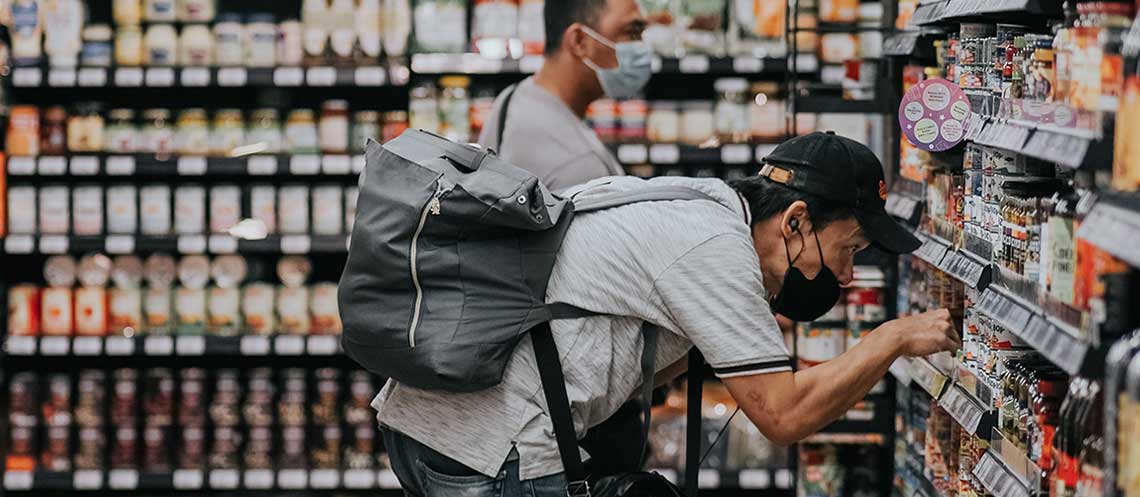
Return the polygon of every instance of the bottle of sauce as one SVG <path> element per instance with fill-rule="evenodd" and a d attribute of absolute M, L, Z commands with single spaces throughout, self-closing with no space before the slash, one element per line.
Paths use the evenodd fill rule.
<path fill-rule="evenodd" d="M 44 155 L 63 155 L 67 153 L 67 113 L 63 106 L 54 106 L 49 108 L 45 111 L 40 136 L 41 141 L 40 146 L 40 153 Z"/>
<path fill-rule="evenodd" d="M 17 66 L 34 66 L 40 64 L 42 56 L 42 49 L 41 40 L 43 32 L 41 5 L 38 0 L 12 0 L 10 7 L 10 17 L 11 55 L 13 64 Z"/>

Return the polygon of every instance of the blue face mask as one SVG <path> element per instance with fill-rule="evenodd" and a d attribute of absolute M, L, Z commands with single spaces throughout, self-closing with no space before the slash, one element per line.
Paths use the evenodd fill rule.
<path fill-rule="evenodd" d="M 583 63 L 594 70 L 605 95 L 610 98 L 621 99 L 631 98 L 637 95 L 647 84 L 652 74 L 652 50 L 644 41 L 626 41 L 615 43 L 602 36 L 590 28 L 583 26 L 583 31 L 589 36 L 608 47 L 614 49 L 618 63 L 618 67 L 608 69 L 602 68 L 589 59 L 583 59 Z"/>

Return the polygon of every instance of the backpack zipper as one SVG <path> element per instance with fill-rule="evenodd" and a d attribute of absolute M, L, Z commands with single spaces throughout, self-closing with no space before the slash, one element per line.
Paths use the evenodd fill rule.
<path fill-rule="evenodd" d="M 423 290 L 419 279 L 417 263 L 417 249 L 418 241 L 429 215 L 439 215 L 441 209 L 440 198 L 444 192 L 442 181 L 436 181 L 436 191 L 421 212 L 418 224 L 411 241 L 410 254 L 410 260 L 411 276 L 415 291 L 415 303 L 408 335 L 410 348 L 414 348 L 416 344 L 415 339 L 415 333 L 418 327 L 422 311 Z"/>

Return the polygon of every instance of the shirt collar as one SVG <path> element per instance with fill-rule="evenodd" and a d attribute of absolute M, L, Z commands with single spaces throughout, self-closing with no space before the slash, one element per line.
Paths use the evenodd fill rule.
<path fill-rule="evenodd" d="M 738 191 L 736 191 L 738 198 L 739 198 L 741 207 L 746 224 L 751 227 L 752 223 L 750 205 L 746 198 Z"/>

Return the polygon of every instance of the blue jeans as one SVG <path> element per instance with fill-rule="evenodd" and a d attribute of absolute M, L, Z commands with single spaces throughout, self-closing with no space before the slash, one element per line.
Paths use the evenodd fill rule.
<path fill-rule="evenodd" d="M 385 447 L 390 457 L 392 467 L 407 497 L 566 497 L 566 483 L 562 473 L 524 481 L 520 480 L 518 460 L 506 462 L 494 478 L 486 476 L 454 460 L 435 451 L 407 436 L 389 429 L 381 427 Z"/>

